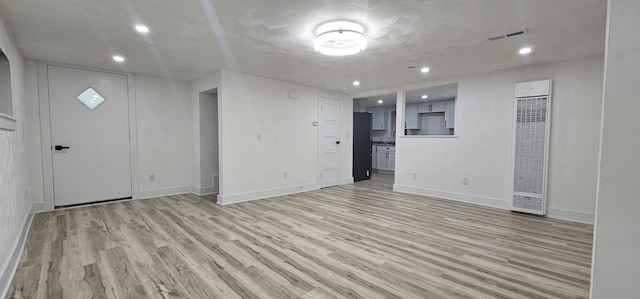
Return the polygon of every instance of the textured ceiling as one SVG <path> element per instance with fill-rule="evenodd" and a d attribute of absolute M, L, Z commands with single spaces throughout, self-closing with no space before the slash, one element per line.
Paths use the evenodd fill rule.
<path fill-rule="evenodd" d="M 602 53 L 604 48 L 606 9 L 606 0 L 422 0 L 229 0 L 225 1 L 199 0 L 59 0 L 53 1 L 31 0 L 0 0 L 0 12 L 25 57 L 78 65 L 190 80 L 214 70 L 223 69 L 299 83 L 316 87 L 353 92 L 416 84 L 434 80 Z M 350 20 L 364 24 L 370 47 L 358 56 L 327 57 L 314 52 L 312 45 L 314 31 L 319 24 L 335 20 Z M 486 37 L 527 27 L 532 31 L 527 36 L 488 43 Z M 144 23 L 152 29 L 149 35 L 140 35 L 131 28 L 135 23 Z M 515 53 L 522 45 L 531 45 L 535 50 L 529 57 L 521 57 Z M 116 64 L 110 58 L 117 53 L 128 59 L 124 64 Z M 419 69 L 423 65 L 432 68 L 428 75 L 420 74 Z M 358 88 L 349 85 L 355 79 L 363 82 Z M 415 64 L 416 69 L 406 69 Z"/>

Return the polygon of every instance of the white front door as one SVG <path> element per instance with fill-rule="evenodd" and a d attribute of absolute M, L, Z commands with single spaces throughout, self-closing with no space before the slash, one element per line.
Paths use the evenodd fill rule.
<path fill-rule="evenodd" d="M 340 100 L 337 98 L 321 95 L 320 98 L 319 128 L 320 140 L 320 183 L 321 187 L 335 186 L 339 184 L 339 169 L 340 147 Z"/>
<path fill-rule="evenodd" d="M 54 199 L 55 206 L 63 206 L 131 197 L 131 182 L 129 140 L 128 97 L 128 83 L 126 75 L 84 70 L 50 65 L 47 70 L 48 75 L 53 163 Z"/>

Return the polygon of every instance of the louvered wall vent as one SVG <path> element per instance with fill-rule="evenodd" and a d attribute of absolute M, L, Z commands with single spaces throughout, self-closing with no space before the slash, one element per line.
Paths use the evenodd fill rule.
<path fill-rule="evenodd" d="M 508 33 L 501 34 L 492 36 L 487 39 L 489 41 L 494 41 L 512 37 L 520 36 L 521 35 L 525 35 L 529 33 L 529 30 L 526 28 L 519 30 Z"/>
<path fill-rule="evenodd" d="M 512 210 L 542 215 L 546 214 L 546 186 L 550 120 L 551 80 L 544 80 L 535 82 L 517 83 L 515 87 L 514 136 L 513 183 Z"/>

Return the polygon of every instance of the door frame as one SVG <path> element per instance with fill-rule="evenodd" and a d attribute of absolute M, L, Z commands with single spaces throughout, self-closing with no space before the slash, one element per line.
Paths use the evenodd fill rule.
<path fill-rule="evenodd" d="M 38 203 L 36 210 L 43 211 L 55 210 L 55 196 L 53 180 L 53 160 L 51 123 L 49 89 L 48 70 L 49 66 L 63 67 L 80 70 L 122 75 L 127 77 L 128 93 L 129 144 L 131 183 L 131 193 L 133 199 L 139 198 L 138 156 L 136 106 L 135 89 L 135 79 L 133 74 L 94 68 L 90 68 L 38 60 L 37 62 L 37 81 L 41 142 L 44 202 Z"/>
<path fill-rule="evenodd" d="M 336 171 L 337 173 L 336 184 L 331 186 L 339 185 L 342 183 L 341 172 L 342 169 L 341 160 L 342 149 L 344 144 L 342 136 L 342 124 L 342 105 L 343 97 L 339 95 L 326 92 L 319 92 L 318 96 L 317 109 L 318 113 L 317 148 L 317 176 L 318 188 L 323 188 L 323 179 L 321 175 L 322 173 L 322 138 L 321 113 L 321 101 L 323 97 L 335 99 L 339 100 L 338 111 L 338 118 L 339 122 L 338 127 L 338 138 L 341 142 L 340 146 L 338 149 L 338 160 L 336 164 Z"/>

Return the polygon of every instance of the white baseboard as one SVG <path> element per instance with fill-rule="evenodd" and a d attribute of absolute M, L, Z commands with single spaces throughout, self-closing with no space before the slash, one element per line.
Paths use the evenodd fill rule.
<path fill-rule="evenodd" d="M 37 202 L 33 204 L 33 213 L 35 214 L 43 212 L 46 212 L 54 210 L 54 208 L 51 204 L 43 202 Z"/>
<path fill-rule="evenodd" d="M 392 189 L 397 192 L 428 196 L 456 201 L 474 204 L 496 208 L 508 210 L 510 209 L 510 202 L 506 200 L 460 193 L 426 189 L 415 187 L 395 184 Z M 590 224 L 594 223 L 595 216 L 594 214 L 576 211 L 549 207 L 547 211 L 547 217 L 557 219 L 581 223 Z"/>
<path fill-rule="evenodd" d="M 175 195 L 190 193 L 192 192 L 192 186 L 185 186 L 181 187 L 175 187 L 159 189 L 146 190 L 142 190 L 138 191 L 134 199 L 143 199 Z"/>
<path fill-rule="evenodd" d="M 31 211 L 28 213 L 24 222 L 23 228 L 21 233 L 13 248 L 13 251 L 2 273 L 0 273 L 0 298 L 5 298 L 10 287 L 11 283 L 16 271 L 27 240 L 29 230 L 33 220 L 34 212 L 34 206 L 33 204 Z"/>
<path fill-rule="evenodd" d="M 311 184 L 300 185 L 287 187 L 268 189 L 250 192 L 233 194 L 227 195 L 218 195 L 218 204 L 223 205 L 233 204 L 238 203 L 261 199 L 292 194 L 297 193 L 320 189 L 318 183 L 313 183 Z"/>
<path fill-rule="evenodd" d="M 403 185 L 395 184 L 393 186 L 393 191 L 404 193 L 427 196 L 474 204 L 490 207 L 508 210 L 510 208 L 510 204 L 508 200 L 474 195 L 468 194 L 451 192 L 438 190 L 433 190 Z"/>
<path fill-rule="evenodd" d="M 547 216 L 551 218 L 565 220 L 587 224 L 593 225 L 595 220 L 595 214 L 578 211 L 555 208 L 549 207 L 547 211 Z"/>
<path fill-rule="evenodd" d="M 340 184 L 353 184 L 354 182 L 354 178 L 352 177 L 348 178 L 345 178 L 340 180 Z"/>
<path fill-rule="evenodd" d="M 196 186 L 192 186 L 192 188 L 191 192 L 199 196 L 203 196 L 207 195 L 216 194 L 218 193 L 218 188 L 214 187 L 216 186 L 202 187 Z"/>

